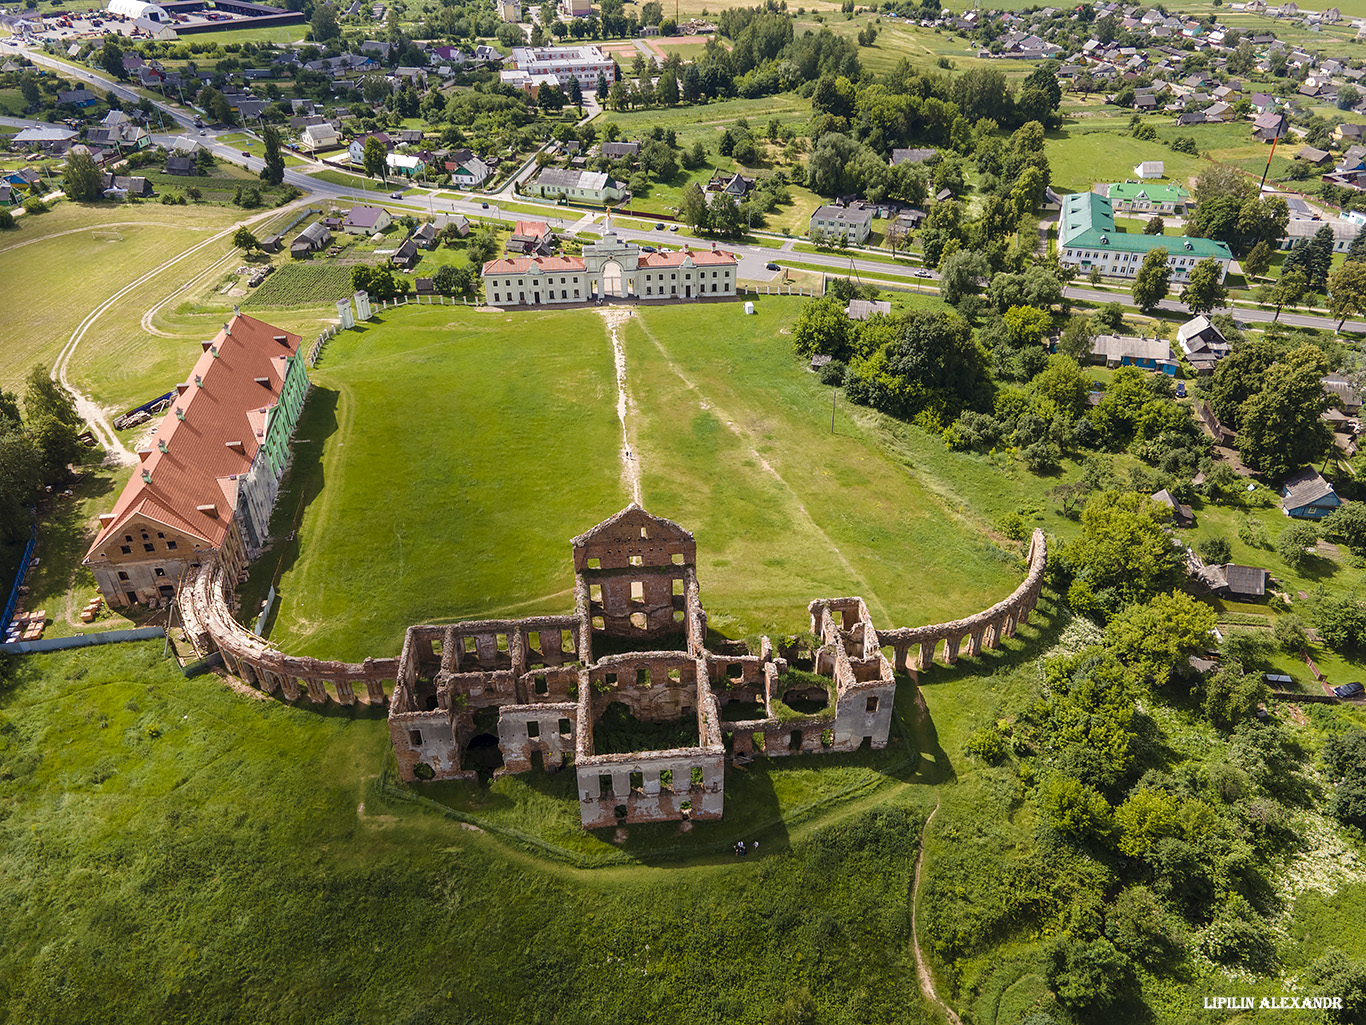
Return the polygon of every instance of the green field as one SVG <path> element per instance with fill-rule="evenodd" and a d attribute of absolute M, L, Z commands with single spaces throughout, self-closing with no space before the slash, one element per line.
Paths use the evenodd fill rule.
<path fill-rule="evenodd" d="M 594 312 L 515 314 L 411 306 L 331 341 L 313 378 L 318 388 L 306 411 L 294 476 L 277 509 L 276 537 L 298 525 L 297 540 L 257 562 L 247 604 L 277 575 L 281 606 L 273 638 L 287 649 L 337 659 L 392 653 L 409 623 L 563 611 L 571 605 L 567 540 L 630 501 L 620 465 L 610 342 L 602 320 Z M 714 628 L 729 636 L 804 630 L 806 601 L 821 595 L 864 594 L 880 623 L 912 624 L 983 607 L 1012 590 L 1020 571 L 963 516 L 839 412 L 835 437 L 829 434 L 829 393 L 793 361 L 785 337 L 800 300 L 758 299 L 759 316 L 745 319 L 739 304 L 643 309 L 627 323 L 623 335 L 634 414 L 629 420 L 647 508 L 685 524 L 699 538 L 699 573 Z M 938 575 L 935 589 L 916 586 L 922 570 Z M 387 498 L 402 479 L 403 501 Z"/>
<path fill-rule="evenodd" d="M 0 258 L 5 264 L 8 283 L 26 299 L 0 313 L 0 337 L 4 337 L 4 360 L 0 362 L 0 387 L 15 389 L 35 363 L 50 367 L 63 343 L 91 309 L 172 256 L 227 228 L 236 216 L 220 207 L 96 205 L 59 204 L 49 213 L 21 218 L 18 229 L 0 235 Z M 98 398 L 126 407 L 138 404 L 128 394 L 100 372 L 84 377 L 87 361 L 121 367 L 121 375 L 156 379 L 145 361 L 147 344 L 157 340 L 136 337 L 141 309 L 131 310 L 138 298 L 165 295 L 165 291 L 188 280 L 188 270 L 225 257 L 231 246 L 225 238 L 152 278 L 129 296 L 128 303 L 97 323 L 73 361 L 78 386 L 95 388 Z M 184 374 L 184 351 L 175 356 L 179 368 L 169 373 Z"/>

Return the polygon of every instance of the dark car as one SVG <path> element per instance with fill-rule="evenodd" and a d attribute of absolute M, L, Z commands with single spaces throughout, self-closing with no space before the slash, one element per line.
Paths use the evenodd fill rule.
<path fill-rule="evenodd" d="M 665 230 L 665 225 L 661 222 L 657 222 L 654 227 L 654 230 L 660 231 Z"/>
<path fill-rule="evenodd" d="M 776 271 L 780 269 L 779 265 L 773 262 L 769 262 L 765 265 L 767 270 Z"/>
<path fill-rule="evenodd" d="M 481 206 L 482 208 L 487 209 L 490 205 L 486 202 L 481 202 Z"/>
<path fill-rule="evenodd" d="M 1366 692 L 1366 689 L 1361 682 L 1352 682 L 1332 688 L 1333 694 L 1339 698 L 1349 698 L 1359 696 Z"/>
<path fill-rule="evenodd" d="M 640 247 L 642 252 L 651 253 L 657 252 L 654 246 L 645 245 Z"/>
<path fill-rule="evenodd" d="M 390 198 L 397 199 L 402 199 L 404 196 L 404 192 L 401 190 L 390 193 Z"/>

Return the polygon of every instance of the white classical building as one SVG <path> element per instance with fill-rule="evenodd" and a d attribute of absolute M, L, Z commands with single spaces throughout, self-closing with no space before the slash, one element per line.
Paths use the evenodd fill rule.
<path fill-rule="evenodd" d="M 717 248 L 693 250 L 686 246 L 676 252 L 643 253 L 637 244 L 619 239 L 610 231 L 601 242 L 583 246 L 583 257 L 506 257 L 490 261 L 482 267 L 486 304 L 499 307 L 571 304 L 605 298 L 649 300 L 717 298 L 736 295 L 737 263 L 734 256 Z"/>

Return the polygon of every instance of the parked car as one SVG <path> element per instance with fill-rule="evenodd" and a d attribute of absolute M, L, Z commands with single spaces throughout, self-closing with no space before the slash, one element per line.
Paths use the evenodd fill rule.
<path fill-rule="evenodd" d="M 928 278 L 933 277 L 929 271 L 922 269 L 920 269 L 913 272 L 915 277 L 924 278 Z"/>
<path fill-rule="evenodd" d="M 1362 683 L 1353 681 L 1349 683 L 1332 688 L 1334 695 L 1339 698 L 1349 698 L 1362 695 L 1366 690 Z"/>
<path fill-rule="evenodd" d="M 678 232 L 678 224 L 673 224 L 669 226 L 668 230 L 672 232 Z"/>
<path fill-rule="evenodd" d="M 646 245 L 641 247 L 641 251 L 647 253 L 652 253 L 656 252 L 656 247 Z"/>
<path fill-rule="evenodd" d="M 390 193 L 390 198 L 397 199 L 402 199 L 405 193 L 401 190 Z"/>
<path fill-rule="evenodd" d="M 661 222 L 657 222 L 654 226 L 654 230 L 660 231 L 665 230 L 665 225 Z"/>
<path fill-rule="evenodd" d="M 1185 383 L 1184 381 L 1178 381 L 1176 385 L 1176 394 L 1178 398 L 1185 398 L 1187 393 Z"/>
<path fill-rule="evenodd" d="M 774 262 L 768 262 L 766 265 L 766 269 L 772 271 L 776 271 L 780 269 L 779 265 Z"/>
<path fill-rule="evenodd" d="M 481 202 L 481 206 L 482 208 L 487 209 L 490 205 L 486 202 Z"/>

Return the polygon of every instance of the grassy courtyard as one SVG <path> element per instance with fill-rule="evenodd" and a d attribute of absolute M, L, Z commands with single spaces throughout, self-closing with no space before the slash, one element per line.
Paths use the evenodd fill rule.
<path fill-rule="evenodd" d="M 245 605 L 250 608 L 275 580 L 282 602 L 272 638 L 286 649 L 335 659 L 391 654 L 409 623 L 567 611 L 572 605 L 568 540 L 631 500 L 619 453 L 621 442 L 609 333 L 597 312 L 511 313 L 415 306 L 390 312 L 364 329 L 340 334 L 324 351 L 296 446 L 295 467 L 277 510 L 273 535 L 288 540 L 257 562 Z M 746 318 L 739 303 L 640 309 L 624 326 L 631 446 L 640 467 L 644 505 L 693 529 L 699 540 L 699 573 L 713 628 L 731 637 L 806 630 L 806 603 L 817 596 L 863 594 L 880 623 L 903 625 L 958 616 L 1008 594 L 1020 577 L 1014 558 L 987 541 L 978 524 L 952 507 L 839 408 L 830 434 L 830 394 L 793 359 L 786 337 L 799 301 L 773 298 L 757 302 L 758 316 Z"/>

